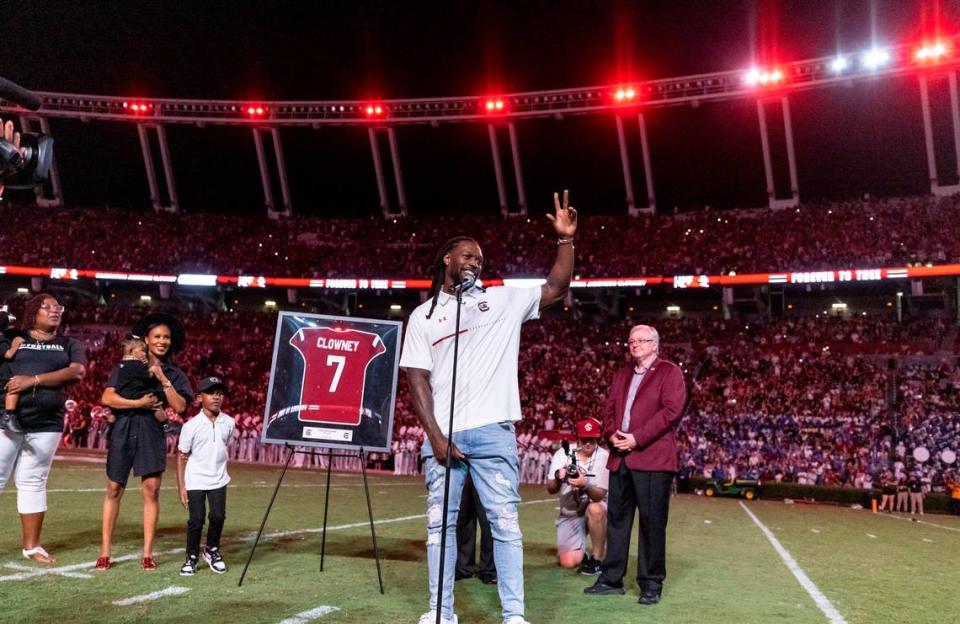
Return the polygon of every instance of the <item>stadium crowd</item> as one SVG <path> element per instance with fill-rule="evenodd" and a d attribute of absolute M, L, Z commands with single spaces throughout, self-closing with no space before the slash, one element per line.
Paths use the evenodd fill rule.
<path fill-rule="evenodd" d="M 691 317 L 655 321 L 663 337 L 662 355 L 681 364 L 689 377 L 706 355 L 709 359 L 693 387 L 693 403 L 679 431 L 681 467 L 685 476 L 742 476 L 788 482 L 857 487 L 874 486 L 888 469 L 898 478 L 918 474 L 935 488 L 941 486 L 944 473 L 954 467 L 942 462 L 940 451 L 960 448 L 960 381 L 945 320 L 914 320 L 902 324 L 881 317 L 790 317 L 766 324 Z M 599 416 L 608 379 L 625 358 L 624 338 L 633 320 L 607 324 L 544 320 L 525 325 L 520 356 L 520 386 L 524 417 L 517 429 L 523 482 L 541 483 L 561 436 L 585 416 Z M 237 428 L 230 450 L 233 460 L 272 463 L 282 461 L 282 447 L 260 443 L 275 315 L 257 312 L 219 312 L 207 315 L 179 313 L 188 330 L 187 346 L 176 360 L 192 379 L 213 374 L 230 381 L 231 392 L 224 409 L 236 418 Z M 117 340 L 144 311 L 122 306 L 85 306 L 69 311 L 67 332 L 88 344 L 89 375 L 72 390 L 63 445 L 104 449 L 104 408 L 98 404 L 107 374 L 119 357 Z M 403 474 L 417 473 L 423 433 L 410 405 L 405 377 L 399 379 L 392 453 L 371 455 L 369 465 Z M 325 467 L 326 457 L 297 454 L 293 464 L 303 467 Z M 920 445 L 931 451 L 929 462 L 913 462 L 911 452 Z M 337 458 L 335 469 L 360 469 L 357 459 Z M 235 347 L 235 336 L 244 335 L 242 350 Z M 902 363 L 891 370 L 890 356 L 897 356 Z M 176 445 L 173 433 L 167 450 Z"/>
<path fill-rule="evenodd" d="M 303 217 L 273 221 L 261 216 L 231 216 L 220 214 L 130 214 L 107 208 L 52 210 L 49 218 L 37 223 L 31 212 L 9 204 L 0 208 L 5 227 L 3 262 L 16 265 L 175 273 L 210 273 L 283 276 L 384 278 L 420 276 L 432 257 L 436 242 L 458 232 L 471 231 L 484 245 L 487 275 L 505 277 L 540 275 L 551 261 L 553 250 L 541 240 L 546 236 L 541 217 L 508 219 L 474 215 L 386 220 L 376 216 L 364 219 L 323 219 Z M 807 204 L 798 209 L 778 210 L 700 211 L 675 215 L 589 216 L 578 234 L 578 273 L 587 276 L 635 276 L 738 273 L 835 268 L 897 266 L 918 263 L 941 263 L 960 256 L 960 198 L 913 197 Z M 230 234 L 210 238 L 210 230 Z"/>

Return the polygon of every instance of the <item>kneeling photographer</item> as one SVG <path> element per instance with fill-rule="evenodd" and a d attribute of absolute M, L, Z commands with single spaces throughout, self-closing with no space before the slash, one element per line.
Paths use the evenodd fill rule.
<path fill-rule="evenodd" d="M 547 484 L 547 493 L 560 495 L 560 509 L 556 523 L 557 529 L 557 545 L 559 564 L 565 568 L 579 567 L 580 574 L 591 575 L 599 573 L 606 548 L 606 513 L 609 473 L 606 467 L 609 452 L 598 446 L 600 435 L 601 423 L 592 417 L 577 422 L 578 445 L 572 452 L 567 441 L 562 442 L 564 447 L 554 454 L 549 471 L 551 477 Z M 590 555 L 586 554 L 586 534 L 590 534 L 591 548 Z"/>

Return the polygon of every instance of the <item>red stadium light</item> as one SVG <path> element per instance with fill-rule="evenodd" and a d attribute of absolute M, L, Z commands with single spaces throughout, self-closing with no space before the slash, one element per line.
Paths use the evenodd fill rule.
<path fill-rule="evenodd" d="M 754 67 L 747 71 L 744 76 L 743 81 L 747 86 L 756 87 L 756 86 L 765 87 L 773 86 L 782 83 L 784 78 L 783 73 L 780 69 L 774 68 L 762 70 Z"/>
<path fill-rule="evenodd" d="M 485 108 L 487 112 L 493 114 L 502 112 L 505 108 L 505 104 L 503 100 L 498 98 L 491 98 L 486 100 L 485 104 Z"/>
<path fill-rule="evenodd" d="M 268 112 L 269 108 L 264 106 L 260 104 L 251 104 L 246 107 L 245 111 L 248 117 L 255 118 L 261 118 L 265 116 Z"/>
<path fill-rule="evenodd" d="M 948 56 L 950 51 L 946 43 L 940 42 L 936 42 L 932 44 L 924 45 L 916 50 L 914 56 L 918 62 L 927 62 L 934 63 L 939 61 Z"/>
<path fill-rule="evenodd" d="M 632 103 L 637 98 L 637 92 L 635 88 L 631 86 L 624 86 L 616 89 L 613 95 L 614 100 L 618 103 Z"/>
<path fill-rule="evenodd" d="M 123 108 L 128 111 L 134 114 L 145 114 L 149 111 L 153 109 L 153 105 L 139 102 L 129 102 L 125 101 L 123 104 Z"/>
<path fill-rule="evenodd" d="M 365 112 L 368 117 L 378 117 L 383 116 L 384 110 L 381 104 L 372 103 L 367 105 L 364 109 Z"/>

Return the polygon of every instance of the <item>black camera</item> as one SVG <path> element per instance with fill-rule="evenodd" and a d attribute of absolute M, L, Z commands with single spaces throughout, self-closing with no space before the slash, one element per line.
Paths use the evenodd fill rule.
<path fill-rule="evenodd" d="M 568 464 L 565 469 L 566 471 L 566 476 L 565 481 L 568 481 L 572 479 L 579 479 L 581 472 L 577 462 L 577 458 L 575 453 L 571 453 L 569 441 L 563 439 L 562 446 L 564 451 L 568 459 Z"/>
<path fill-rule="evenodd" d="M 44 182 L 48 178 L 53 156 L 53 138 L 43 134 L 21 133 L 19 148 L 11 142 L 0 138 L 0 185 L 16 189 L 28 189 Z M 41 97 L 8 80 L 0 77 L 0 98 L 33 111 L 38 110 L 42 104 Z"/>
<path fill-rule="evenodd" d="M 48 177 L 53 155 L 53 138 L 42 134 L 22 133 L 19 150 L 13 143 L 0 139 L 0 183 L 8 188 L 19 189 L 28 189 L 44 182 Z"/>

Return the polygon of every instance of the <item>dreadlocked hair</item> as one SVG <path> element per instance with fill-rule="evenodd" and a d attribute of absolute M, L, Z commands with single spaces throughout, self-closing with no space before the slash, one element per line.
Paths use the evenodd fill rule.
<path fill-rule="evenodd" d="M 465 236 L 456 236 L 445 242 L 439 250 L 430 269 L 432 281 L 428 296 L 432 298 L 431 308 L 425 318 L 430 319 L 438 302 L 439 294 L 443 286 L 446 268 L 444 257 L 454 249 L 459 244 L 466 241 L 476 243 L 475 239 Z"/>

